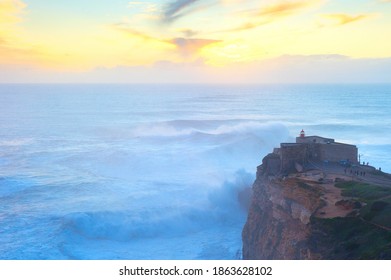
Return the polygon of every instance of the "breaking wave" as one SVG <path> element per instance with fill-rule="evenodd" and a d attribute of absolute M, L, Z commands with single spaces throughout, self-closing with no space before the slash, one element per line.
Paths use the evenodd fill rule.
<path fill-rule="evenodd" d="M 134 211 L 115 211 L 78 212 L 67 215 L 63 219 L 63 226 L 65 231 L 89 239 L 104 239 L 120 241 L 137 241 L 137 239 L 160 238 L 176 237 L 188 235 L 205 230 L 206 228 L 223 226 L 242 222 L 245 215 L 250 193 L 249 191 L 254 179 L 253 175 L 240 169 L 235 175 L 234 181 L 226 181 L 219 187 L 208 193 L 206 202 L 199 205 L 168 207 L 164 209 L 159 209 L 153 208 L 154 203 L 150 202 L 150 209 L 136 212 Z M 169 196 L 165 197 L 163 192 L 159 199 L 165 199 L 170 200 Z"/>

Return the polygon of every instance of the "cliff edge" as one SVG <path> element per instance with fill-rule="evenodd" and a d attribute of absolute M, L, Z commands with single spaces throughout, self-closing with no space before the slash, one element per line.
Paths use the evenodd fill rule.
<path fill-rule="evenodd" d="M 262 165 L 258 166 L 256 179 L 253 185 L 252 200 L 247 220 L 242 233 L 244 259 L 391 259 L 391 176 L 368 166 L 359 165 L 347 166 L 340 163 L 320 162 L 302 165 L 297 164 L 295 171 L 286 172 L 276 171 L 276 153 L 271 153 L 263 159 Z"/>

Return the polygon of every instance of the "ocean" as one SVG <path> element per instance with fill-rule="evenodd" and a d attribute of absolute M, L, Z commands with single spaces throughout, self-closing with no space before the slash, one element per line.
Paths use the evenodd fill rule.
<path fill-rule="evenodd" d="M 307 135 L 319 135 L 358 146 L 361 160 L 391 173 L 391 85 L 111 85 L 0 85 L 0 259 L 187 259 L 241 259 L 241 231 L 246 219 L 246 194 L 254 181 L 256 169 L 263 157 L 281 142 L 292 142 L 303 128 Z"/>

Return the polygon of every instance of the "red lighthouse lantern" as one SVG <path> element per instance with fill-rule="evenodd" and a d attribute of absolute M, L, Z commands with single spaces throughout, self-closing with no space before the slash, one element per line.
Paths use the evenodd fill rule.
<path fill-rule="evenodd" d="M 300 138 L 304 138 L 305 137 L 305 133 L 303 129 L 302 129 L 300 133 Z"/>

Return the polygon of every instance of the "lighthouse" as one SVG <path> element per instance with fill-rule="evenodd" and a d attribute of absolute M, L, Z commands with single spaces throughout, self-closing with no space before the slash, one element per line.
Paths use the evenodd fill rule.
<path fill-rule="evenodd" d="M 303 129 L 302 129 L 300 133 L 300 138 L 304 138 L 305 137 L 305 133 Z"/>

